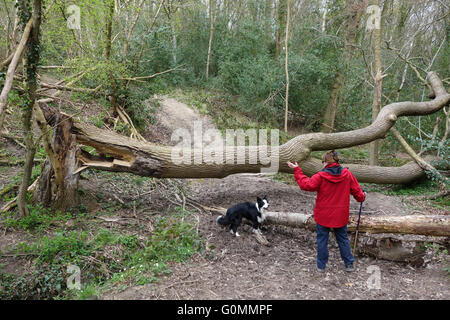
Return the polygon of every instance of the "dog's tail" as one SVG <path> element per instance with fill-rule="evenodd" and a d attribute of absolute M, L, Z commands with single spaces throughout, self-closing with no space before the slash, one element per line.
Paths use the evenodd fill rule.
<path fill-rule="evenodd" d="M 216 220 L 217 223 L 221 225 L 225 226 L 230 224 L 230 221 L 228 216 L 218 216 Z"/>

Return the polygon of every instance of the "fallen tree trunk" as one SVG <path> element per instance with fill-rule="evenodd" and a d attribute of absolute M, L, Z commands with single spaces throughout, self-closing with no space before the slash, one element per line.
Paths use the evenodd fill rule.
<path fill-rule="evenodd" d="M 435 99 L 425 102 L 402 102 L 389 104 L 382 109 L 376 121 L 366 128 L 346 132 L 330 133 L 312 133 L 297 136 L 286 143 L 278 147 L 257 146 L 216 148 L 208 151 L 214 161 L 205 160 L 205 154 L 206 150 L 164 146 L 128 138 L 113 132 L 78 122 L 74 122 L 71 130 L 79 144 L 94 147 L 101 156 L 94 156 L 86 152 L 80 152 L 78 158 L 84 167 L 117 172 L 129 172 L 137 175 L 162 178 L 222 178 L 233 173 L 286 172 L 293 172 L 285 163 L 294 160 L 298 161 L 306 174 L 312 175 L 321 169 L 321 162 L 309 158 L 311 151 L 344 148 L 367 143 L 385 136 L 399 116 L 424 115 L 433 113 L 441 109 L 450 102 L 450 98 L 437 75 L 432 72 L 428 74 L 428 79 L 434 91 Z M 385 167 L 358 165 L 349 164 L 348 167 L 360 182 L 383 183 L 407 183 L 425 175 L 420 166 L 413 162 L 400 167 Z M 49 123 L 49 119 L 55 117 L 53 109 L 40 104 Z M 173 157 L 181 154 L 185 157 L 182 163 L 173 161 Z M 242 161 L 237 160 L 242 156 Z M 268 167 L 274 165 L 272 169 Z"/>
<path fill-rule="evenodd" d="M 413 234 L 431 236 L 450 236 L 450 216 L 429 216 L 407 215 L 405 216 L 362 216 L 360 221 L 359 232 L 374 234 L 386 233 Z M 315 231 L 316 225 L 312 214 L 297 213 L 289 212 L 267 212 L 266 222 L 269 224 L 283 225 L 291 227 L 306 228 Z M 351 232 L 356 230 L 358 215 L 350 215 L 348 230 Z"/>
<path fill-rule="evenodd" d="M 450 216 L 423 215 L 423 216 L 416 215 L 394 216 L 361 216 L 359 230 L 360 233 L 376 234 L 382 233 L 409 234 L 431 236 L 450 236 Z M 293 212 L 277 212 L 267 211 L 265 224 L 280 225 L 297 228 L 305 228 L 315 232 L 316 224 L 314 220 L 313 214 Z M 358 215 L 350 214 L 348 226 L 348 232 L 356 231 Z M 213 211 L 224 215 L 226 212 L 226 208 L 218 207 L 204 207 L 205 210 Z"/>
<path fill-rule="evenodd" d="M 202 146 L 203 139 L 217 139 L 216 136 L 196 135 L 195 130 L 193 141 L 186 130 L 177 136 L 183 139 L 181 146 L 163 146 L 126 137 L 111 131 L 75 121 L 70 121 L 70 126 L 64 128 L 65 132 L 73 137 L 69 146 L 62 146 L 61 150 L 76 149 L 76 160 L 69 162 L 76 164 L 67 171 L 76 174 L 87 168 L 118 172 L 127 172 L 142 176 L 161 178 L 222 178 L 228 175 L 237 173 L 284 172 L 292 173 L 292 169 L 286 165 L 286 161 L 298 161 L 306 174 L 310 176 L 323 168 L 318 160 L 309 159 L 312 151 L 336 149 L 365 144 L 376 139 L 383 138 L 394 124 L 399 116 L 424 115 L 434 113 L 450 103 L 450 99 L 440 79 L 434 72 L 429 72 L 428 79 L 432 92 L 433 100 L 425 102 L 401 102 L 389 104 L 383 108 L 374 122 L 367 127 L 347 132 L 329 133 L 313 133 L 300 135 L 279 146 L 277 132 L 274 139 L 271 132 L 271 147 L 261 142 L 259 146 L 235 146 L 235 137 L 227 134 L 225 146 L 222 142 L 209 149 Z M 359 182 L 403 184 L 424 176 L 424 170 L 417 164 L 413 162 L 400 167 L 385 167 L 358 165 L 347 165 Z M 49 126 L 58 125 L 58 119 L 72 119 L 72 117 L 59 113 L 41 101 L 37 101 Z M 96 148 L 97 156 L 90 153 L 75 145 L 73 141 L 79 144 Z M 190 148 L 192 141 L 201 147 Z M 220 132 L 216 131 L 220 138 Z"/>
<path fill-rule="evenodd" d="M 450 217 L 446 216 L 427 216 L 410 215 L 406 216 L 362 216 L 360 222 L 358 239 L 356 249 L 357 252 L 364 255 L 369 255 L 381 259 L 400 262 L 407 262 L 419 266 L 423 264 L 423 260 L 425 243 L 437 242 L 448 246 L 448 237 L 450 234 Z M 267 217 L 264 224 L 276 225 L 280 225 L 297 228 L 304 228 L 314 232 L 317 228 L 312 214 L 289 212 L 267 212 Z M 348 227 L 348 231 L 352 232 L 356 231 L 358 215 L 350 215 Z M 255 233 L 255 238 L 261 245 L 270 245 L 270 242 L 261 234 Z M 227 209 L 220 207 L 204 207 L 205 210 L 217 212 L 223 215 Z M 353 247 L 355 233 L 351 235 L 350 243 Z"/>

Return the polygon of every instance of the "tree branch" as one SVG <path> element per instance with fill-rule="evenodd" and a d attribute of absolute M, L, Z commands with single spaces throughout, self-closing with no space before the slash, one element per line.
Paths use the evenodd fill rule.
<path fill-rule="evenodd" d="M 23 53 L 26 44 L 30 35 L 31 27 L 32 29 L 33 18 L 31 18 L 26 25 L 20 42 L 9 65 L 4 85 L 2 91 L 0 95 L 0 131 L 2 131 L 4 118 L 4 111 L 7 105 L 8 101 L 8 96 L 12 86 L 15 71 L 19 61 Z"/>

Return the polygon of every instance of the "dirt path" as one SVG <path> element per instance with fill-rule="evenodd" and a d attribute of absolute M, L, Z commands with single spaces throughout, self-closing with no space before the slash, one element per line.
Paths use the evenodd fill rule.
<path fill-rule="evenodd" d="M 174 135 L 173 140 L 172 137 L 173 133 L 181 134 L 186 133 L 190 136 L 193 148 L 198 146 L 196 144 L 201 143 L 203 147 L 207 144 L 213 146 L 206 141 L 195 139 L 197 133 L 205 133 L 207 130 L 216 129 L 211 119 L 207 116 L 202 116 L 198 110 L 191 108 L 185 104 L 167 96 L 156 97 L 160 102 L 160 107 L 156 117 L 157 123 L 151 128 L 150 132 L 149 141 L 158 142 L 167 145 L 175 145 L 179 140 L 179 135 Z M 214 141 L 212 142 L 223 143 L 223 141 Z"/>
<path fill-rule="evenodd" d="M 200 214 L 198 227 L 199 233 L 205 240 L 207 251 L 204 255 L 198 254 L 187 264 L 174 264 L 169 267 L 173 272 L 159 283 L 129 288 L 122 292 L 110 292 L 101 298 L 108 299 L 450 299 L 449 280 L 442 264 L 431 259 L 423 266 L 419 267 L 367 257 L 357 256 L 356 272 L 346 274 L 334 236 L 329 238 L 330 257 L 326 272 L 322 274 L 315 272 L 315 233 L 307 230 L 275 226 L 268 226 L 262 229 L 271 246 L 263 246 L 257 243 L 251 233 L 250 226 L 241 225 L 241 237 L 236 238 L 215 224 L 216 215 Z M 227 207 L 240 201 L 251 201 L 258 196 L 267 195 L 273 211 L 311 212 L 314 206 L 314 194 L 302 191 L 297 187 L 275 181 L 271 177 L 247 174 L 239 174 L 220 179 L 207 179 L 185 180 L 192 193 L 192 197 L 202 204 Z M 201 121 L 211 127 L 212 122 L 187 106 L 171 98 L 162 97 L 158 126 L 167 133 L 181 127 L 192 129 L 192 122 Z M 409 214 L 415 209 L 397 197 L 389 197 L 379 193 L 369 193 L 364 210 L 373 214 Z M 358 204 L 352 199 L 351 210 L 358 210 Z"/>

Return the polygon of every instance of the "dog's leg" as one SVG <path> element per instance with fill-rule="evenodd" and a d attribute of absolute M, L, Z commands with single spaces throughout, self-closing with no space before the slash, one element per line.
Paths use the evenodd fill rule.
<path fill-rule="evenodd" d="M 253 221 L 253 233 L 262 234 L 260 229 L 260 225 L 262 225 L 257 221 Z"/>
<path fill-rule="evenodd" d="M 234 236 L 238 237 L 240 236 L 238 232 L 237 231 L 238 225 L 236 224 L 232 224 L 230 228 L 230 230 L 231 234 L 236 235 Z"/>
<path fill-rule="evenodd" d="M 237 237 L 241 236 L 240 235 L 237 231 L 235 233 L 232 228 L 230 231 L 231 234 Z"/>

